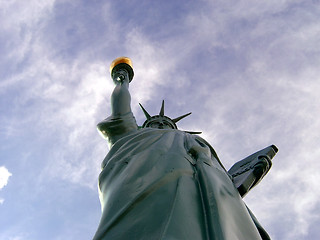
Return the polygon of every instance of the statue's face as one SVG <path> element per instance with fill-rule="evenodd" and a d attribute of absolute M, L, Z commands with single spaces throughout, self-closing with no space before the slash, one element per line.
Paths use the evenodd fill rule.
<path fill-rule="evenodd" d="M 155 121 L 150 123 L 149 122 L 148 127 L 162 129 L 174 129 L 169 122 L 165 121 Z"/>

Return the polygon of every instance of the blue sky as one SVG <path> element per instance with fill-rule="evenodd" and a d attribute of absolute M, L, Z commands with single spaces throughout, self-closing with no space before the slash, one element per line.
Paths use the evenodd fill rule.
<path fill-rule="evenodd" d="M 320 209 L 319 171 L 320 145 L 319 95 L 320 89 L 320 2 L 287 0 L 253 1 L 210 0 L 187 1 L 98 1 L 38 0 L 20 1 L 0 1 L 0 98 L 0 239 L 8 240 L 69 239 L 85 240 L 93 237 L 100 219 L 100 207 L 97 188 L 97 181 L 101 162 L 108 151 L 107 142 L 97 133 L 96 124 L 110 114 L 110 97 L 113 87 L 108 70 L 112 60 L 120 56 L 129 56 L 133 61 L 135 77 L 130 87 L 133 111 L 139 124 L 143 123 L 144 117 L 138 105 L 139 101 L 152 115 L 159 112 L 161 101 L 165 99 L 167 116 L 176 117 L 191 111 L 192 115 L 178 123 L 178 127 L 185 130 L 203 131 L 202 135 L 215 149 L 227 170 L 237 161 L 273 143 L 280 149 L 274 160 L 272 169 L 260 184 L 253 190 L 244 199 L 273 239 L 319 239 Z"/>

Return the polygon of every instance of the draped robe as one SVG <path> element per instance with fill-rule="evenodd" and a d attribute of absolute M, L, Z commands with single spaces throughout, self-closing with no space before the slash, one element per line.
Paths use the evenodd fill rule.
<path fill-rule="evenodd" d="M 110 117 L 98 124 L 98 129 L 112 144 L 109 152 L 102 163 L 102 170 L 99 176 L 99 189 L 102 212 L 101 220 L 97 231 L 93 240 L 151 240 L 155 239 L 208 240 L 218 240 L 222 239 L 233 240 L 270 239 L 266 233 L 246 206 L 234 185 L 231 177 L 224 168 L 214 150 L 205 140 L 198 136 L 175 129 L 138 128 L 132 113 L 116 117 Z"/>

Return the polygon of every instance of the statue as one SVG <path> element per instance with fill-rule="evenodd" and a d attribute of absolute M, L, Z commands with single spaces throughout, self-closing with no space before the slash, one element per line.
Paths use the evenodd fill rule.
<path fill-rule="evenodd" d="M 242 199 L 265 175 L 271 167 L 271 161 L 278 149 L 273 145 L 266 148 L 238 162 L 228 171 L 224 168 L 213 148 L 205 140 L 198 136 L 199 132 L 189 132 L 178 130 L 176 123 L 190 113 L 174 119 L 165 116 L 163 101 L 159 115 L 152 116 L 140 105 L 147 119 L 142 126 L 138 126 L 131 110 L 130 103 L 129 83 L 133 78 L 134 74 L 130 58 L 121 57 L 115 60 L 111 66 L 111 75 L 115 84 L 115 88 L 111 97 L 112 112 L 110 117 L 101 122 L 97 126 L 98 130 L 109 142 L 110 150 L 102 163 L 102 170 L 99 176 L 99 191 L 102 210 L 102 216 L 94 240 L 124 240 L 179 239 L 184 240 L 221 239 L 234 240 L 270 239 L 268 235 L 251 212 L 244 203 Z"/>

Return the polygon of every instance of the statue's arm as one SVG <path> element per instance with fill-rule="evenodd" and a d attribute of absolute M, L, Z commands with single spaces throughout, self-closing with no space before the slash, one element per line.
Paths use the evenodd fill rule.
<path fill-rule="evenodd" d="M 128 72 L 124 69 L 120 69 L 113 74 L 113 80 L 115 84 L 115 87 L 111 96 L 111 115 L 106 119 L 101 122 L 97 125 L 98 129 L 103 136 L 108 140 L 110 145 L 114 144 L 118 140 L 127 134 L 138 129 L 136 122 L 131 109 L 131 96 L 129 90 L 129 77 Z"/>
<path fill-rule="evenodd" d="M 276 146 L 272 145 L 255 153 L 240 161 L 233 165 L 228 172 L 232 176 L 233 182 L 235 186 L 238 190 L 241 196 L 244 197 L 254 186 L 258 184 L 267 173 L 270 169 L 272 164 L 271 159 L 274 157 L 278 150 Z"/>
<path fill-rule="evenodd" d="M 114 117 L 119 117 L 132 112 L 131 109 L 131 96 L 129 90 L 129 80 L 125 79 L 127 80 L 121 81 L 119 81 L 116 85 L 111 96 L 111 116 Z"/>

